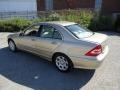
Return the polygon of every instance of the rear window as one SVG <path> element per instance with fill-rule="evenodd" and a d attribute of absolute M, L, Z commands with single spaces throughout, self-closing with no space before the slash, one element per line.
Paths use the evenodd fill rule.
<path fill-rule="evenodd" d="M 78 24 L 74 24 L 72 25 L 66 26 L 64 27 L 72 33 L 72 34 L 78 38 L 85 38 L 90 36 L 93 35 L 93 32 L 87 29 L 82 27 Z"/>

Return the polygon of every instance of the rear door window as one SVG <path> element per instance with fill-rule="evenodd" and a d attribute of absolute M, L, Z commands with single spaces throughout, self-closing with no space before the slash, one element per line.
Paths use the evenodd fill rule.
<path fill-rule="evenodd" d="M 42 25 L 40 29 L 41 29 L 39 32 L 41 38 L 45 38 L 58 39 L 62 39 L 61 34 L 57 31 L 59 30 L 57 30 L 53 27 L 49 25 Z"/>

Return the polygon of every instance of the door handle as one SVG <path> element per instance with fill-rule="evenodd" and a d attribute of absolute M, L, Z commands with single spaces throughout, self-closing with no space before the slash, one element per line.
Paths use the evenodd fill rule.
<path fill-rule="evenodd" d="M 57 44 L 57 42 L 53 41 L 52 44 Z"/>

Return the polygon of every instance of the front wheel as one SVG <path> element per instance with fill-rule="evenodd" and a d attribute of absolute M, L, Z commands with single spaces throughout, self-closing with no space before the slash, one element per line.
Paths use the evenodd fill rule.
<path fill-rule="evenodd" d="M 72 63 L 70 59 L 66 56 L 61 54 L 57 55 L 54 57 L 54 63 L 57 68 L 61 71 L 64 72 L 69 71 L 72 67 Z"/>
<path fill-rule="evenodd" d="M 8 43 L 9 47 L 10 50 L 14 52 L 17 50 L 16 46 L 14 42 L 15 41 L 10 40 Z"/>

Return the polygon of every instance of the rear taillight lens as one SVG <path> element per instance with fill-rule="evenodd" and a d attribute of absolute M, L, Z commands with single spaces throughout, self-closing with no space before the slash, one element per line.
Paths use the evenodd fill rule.
<path fill-rule="evenodd" d="M 102 53 L 102 46 L 101 45 L 97 45 L 97 46 L 85 54 L 87 56 L 97 56 Z"/>

